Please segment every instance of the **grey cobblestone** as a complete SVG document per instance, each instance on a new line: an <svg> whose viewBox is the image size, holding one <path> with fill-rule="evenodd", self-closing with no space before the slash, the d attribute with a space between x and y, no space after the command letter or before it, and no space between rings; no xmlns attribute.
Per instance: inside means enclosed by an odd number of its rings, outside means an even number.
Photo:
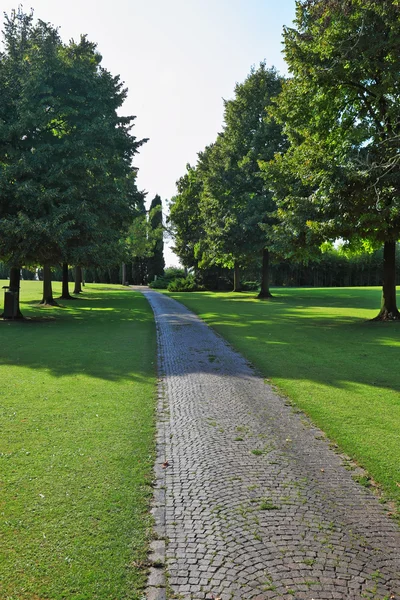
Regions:
<svg viewBox="0 0 400 600"><path fill-rule="evenodd" d="M167 540L166 565L172 592L190 600L216 597L228 600L272 599L309 600L337 599L356 600L400 599L400 530L369 491L356 484L320 431L304 422L304 416L295 413L252 369L245 360L199 319L179 303L159 293L144 290L154 311L158 330L160 383L157 477L155 488L166 492L155 494L155 509L166 506L166 511L154 510L159 522L156 532Z"/></svg>

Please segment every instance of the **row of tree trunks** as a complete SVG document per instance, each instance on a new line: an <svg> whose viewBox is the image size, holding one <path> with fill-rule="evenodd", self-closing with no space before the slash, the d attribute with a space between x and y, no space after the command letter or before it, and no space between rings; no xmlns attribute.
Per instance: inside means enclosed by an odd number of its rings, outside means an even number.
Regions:
<svg viewBox="0 0 400 600"><path fill-rule="evenodd" d="M51 267L48 265L44 265L43 270L43 295L41 305L57 306L58 304L53 296L52 287L52 282ZM63 263L62 268L62 292L60 299L74 300L75 298L69 294L69 272L68 263ZM83 276L81 267L77 266L75 269L75 283L74 294L78 294L82 292Z"/></svg>
<svg viewBox="0 0 400 600"><path fill-rule="evenodd" d="M388 241L384 243L383 281L382 302L381 310L374 321L385 321L400 320L400 313L397 307L396 296L396 242ZM270 255L268 249L263 249L262 256L261 290L257 298L273 298L269 288L269 267ZM238 263L235 263L234 270L234 291L237 292L241 291L240 274L240 269Z"/></svg>
<svg viewBox="0 0 400 600"><path fill-rule="evenodd" d="M379 321L400 320L400 314L396 302L396 272L395 268L396 258L396 242L388 241L384 245L383 283L382 306L380 312L374 320ZM11 267L10 272L9 291L15 294L16 308L10 315L3 313L1 318L12 319L23 318L19 305L20 273L20 267ZM268 249L264 249L262 256L262 271L261 288L258 298L273 298L269 288L269 265L270 257ZM54 306L58 303L53 299L51 273L51 266L47 264L43 266L43 296L41 304ZM68 273L68 264L63 262L62 299L75 299L69 294ZM83 278L82 267L78 266L75 269L75 281L74 294L82 293ZM234 292L241 292L240 273L240 265L236 262L234 266Z"/></svg>
<svg viewBox="0 0 400 600"><path fill-rule="evenodd" d="M9 319L22 319L23 316L20 310L19 298L20 282L20 267L10 267L10 273L9 286L6 286L10 292L14 295L14 303L15 309L10 307L1 314L0 318ZM43 295L40 304L50 306L59 306L53 296L52 283L51 266L47 264L43 266ZM62 294L60 298L70 300L75 298L69 294L68 275L68 264L64 262L63 267ZM74 293L81 293L82 289L83 280L81 267L76 267L75 288Z"/></svg>

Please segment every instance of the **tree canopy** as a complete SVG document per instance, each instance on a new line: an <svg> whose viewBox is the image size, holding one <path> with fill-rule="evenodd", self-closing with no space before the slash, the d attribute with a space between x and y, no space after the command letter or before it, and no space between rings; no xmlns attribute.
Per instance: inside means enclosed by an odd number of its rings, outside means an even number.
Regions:
<svg viewBox="0 0 400 600"><path fill-rule="evenodd" d="M32 13L26 14L20 9L5 17L3 50L0 59L0 256L16 266L27 264L55 264L62 261L78 264L97 264L117 251L122 230L129 225L137 199L136 172L130 164L144 140L137 141L131 132L134 117L121 117L118 112L126 97L127 91L120 80L101 66L101 56L84 35L79 42L63 43L56 28L42 21L35 22Z"/></svg>
<svg viewBox="0 0 400 600"><path fill-rule="evenodd" d="M267 115L272 98L280 92L282 81L274 68L268 69L262 62L257 69L253 68L244 82L236 85L234 97L224 102L224 126L216 141L200 153L196 168L188 167L187 174L178 181L178 194L173 200L170 218L177 232L176 251L181 253L185 262L193 254L201 267L214 264L231 268L245 265L255 257L268 250L268 231L274 220L275 206L266 180L261 176L260 161L268 161L285 146L281 125ZM269 295L268 287L265 283L265 295ZM239 289L236 281L234 289Z"/></svg>
<svg viewBox="0 0 400 600"><path fill-rule="evenodd" d="M395 245L400 236L400 179L398 167L400 156L399 133L400 5L392 0L305 0L297 2L295 26L284 30L284 52L292 76L284 85L274 115L282 124L291 148L266 169L269 177L274 179L275 198L282 223L281 229L294 245L307 245L341 237L354 246L368 243L372 248L384 244L384 273L382 319L400 319L395 296Z"/></svg>

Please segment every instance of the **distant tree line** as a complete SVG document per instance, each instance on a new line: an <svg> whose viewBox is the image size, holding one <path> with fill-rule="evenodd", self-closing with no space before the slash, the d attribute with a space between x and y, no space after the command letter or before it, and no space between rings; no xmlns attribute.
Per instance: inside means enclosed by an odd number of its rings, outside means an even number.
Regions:
<svg viewBox="0 0 400 600"><path fill-rule="evenodd" d="M125 281L131 284L139 285L148 284L164 274L165 265L164 254L164 228L162 210L162 201L159 195L156 195L151 202L150 207L147 213L144 202L144 198L138 206L138 213L136 217L129 228L128 235L125 241L127 266Z"/></svg>
<svg viewBox="0 0 400 600"><path fill-rule="evenodd" d="M234 98L225 102L223 129L214 142L199 153L197 165L187 165L186 173L177 182L177 195L171 200L170 225L175 237L175 250L184 265L194 269L198 278L203 280L216 269L232 269L235 291L241 290L240 274L259 265L260 298L269 298L269 281L304 285L383 284L382 306L376 320L399 320L400 316L396 302L396 245L400 237L400 91L398 85L400 66L398 40L400 36L399 4L391 0L297 0L295 25L284 29L284 50L291 76L286 80L264 64L252 69L245 82L236 85ZM342 240L347 252L353 252L353 259L320 250L323 244ZM379 279L371 262L380 257L383 265Z"/></svg>

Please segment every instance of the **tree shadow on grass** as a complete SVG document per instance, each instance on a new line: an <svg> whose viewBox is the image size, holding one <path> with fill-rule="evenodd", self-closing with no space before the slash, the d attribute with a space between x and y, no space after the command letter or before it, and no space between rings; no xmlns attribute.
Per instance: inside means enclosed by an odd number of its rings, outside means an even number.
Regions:
<svg viewBox="0 0 400 600"><path fill-rule="evenodd" d="M21 308L26 320L6 321L1 322L0 331L2 342L0 349L0 365L16 366L45 370L57 377L61 377L80 373L89 376L114 381L123 380L146 381L153 375L156 349L155 342L155 331L152 313L144 297L124 290L117 291L99 287L85 297L80 297L80 303L65 300L63 307L39 307L36 300L21 303ZM106 293L97 294L98 290Z"/></svg>
<svg viewBox="0 0 400 600"><path fill-rule="evenodd" d="M331 289L311 290L307 289L273 290L277 297L271 302L260 302L251 294L173 294L174 298L183 302L199 314L267 377L278 380L309 381L339 389L358 384L372 388L383 388L400 392L400 371L393 366L398 363L400 323L378 323L369 321L380 298L380 288Z"/></svg>

